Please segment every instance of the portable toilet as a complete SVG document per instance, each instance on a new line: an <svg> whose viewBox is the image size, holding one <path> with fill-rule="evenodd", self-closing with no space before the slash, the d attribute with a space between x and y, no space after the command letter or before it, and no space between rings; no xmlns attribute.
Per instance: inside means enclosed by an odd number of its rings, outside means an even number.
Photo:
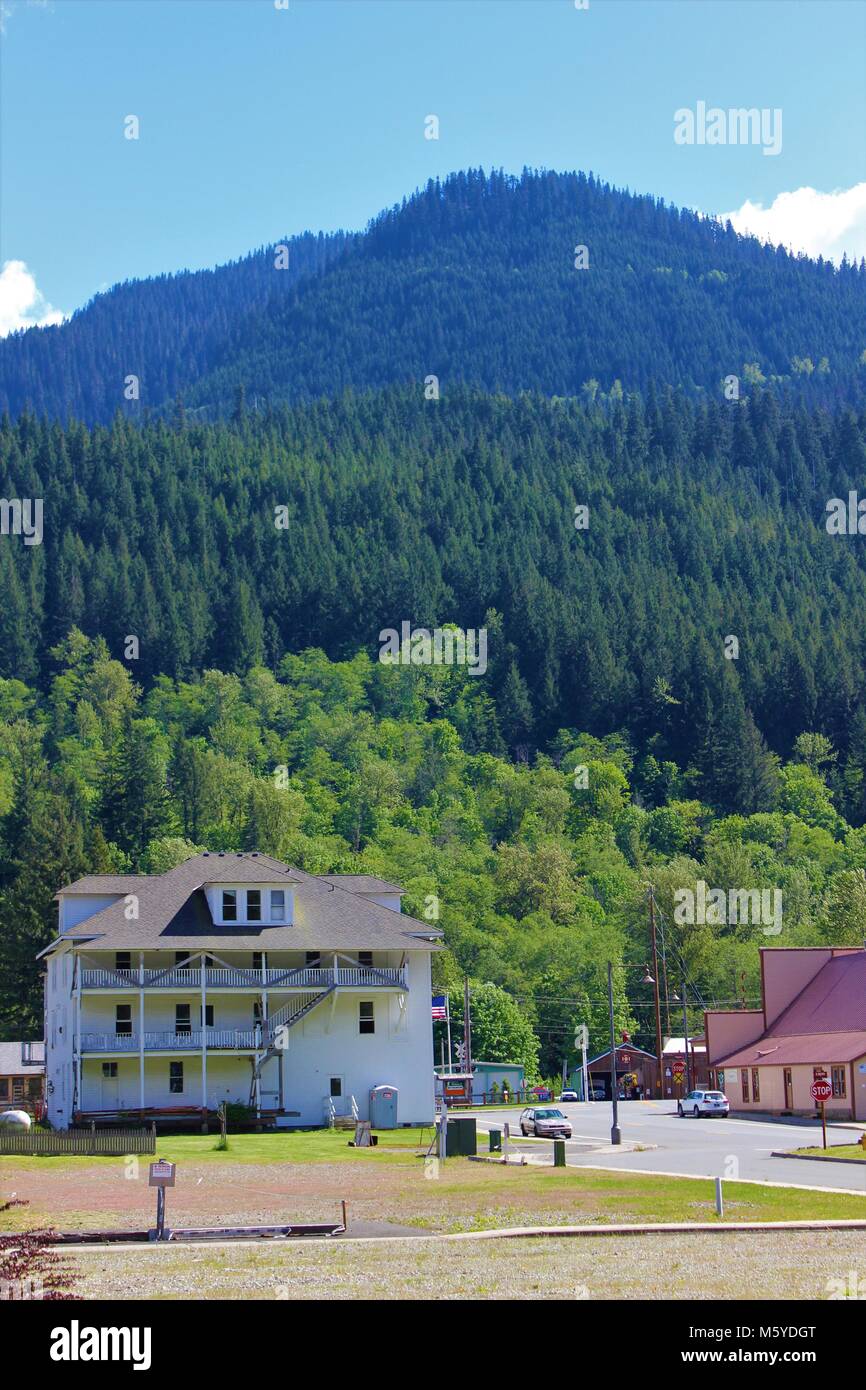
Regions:
<svg viewBox="0 0 866 1390"><path fill-rule="evenodd" d="M371 1126L375 1129L393 1129L397 1128L398 1092L397 1088L391 1085L381 1084L371 1089L369 1110Z"/></svg>

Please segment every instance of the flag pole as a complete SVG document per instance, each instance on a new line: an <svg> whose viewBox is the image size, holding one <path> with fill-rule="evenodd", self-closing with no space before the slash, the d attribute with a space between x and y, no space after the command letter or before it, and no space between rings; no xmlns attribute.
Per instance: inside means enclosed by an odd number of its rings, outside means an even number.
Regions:
<svg viewBox="0 0 866 1390"><path fill-rule="evenodd" d="M446 1016L447 1042L448 1054L447 1052L448 1070L450 1072L452 1068L452 1052L451 1031L450 1008L450 997L447 992L445 996Z"/></svg>

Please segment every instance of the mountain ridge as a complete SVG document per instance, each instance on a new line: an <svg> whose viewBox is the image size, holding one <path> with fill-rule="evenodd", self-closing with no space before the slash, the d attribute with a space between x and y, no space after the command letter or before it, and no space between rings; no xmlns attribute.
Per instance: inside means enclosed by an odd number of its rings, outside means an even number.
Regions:
<svg viewBox="0 0 866 1390"><path fill-rule="evenodd" d="M736 375L743 391L765 382L793 391L808 404L858 404L866 384L866 265L811 260L742 236L719 222L647 195L614 188L591 175L525 171L519 176L470 170L436 181L371 220L363 233L306 234L288 240L289 270L274 269L274 245L212 271L185 272L124 284L97 298L63 325L15 335L0 346L0 407L17 416L28 403L36 413L106 424L118 409L131 418L170 413L176 397L210 419L229 414L240 391L270 402L297 402L435 377L485 390L571 396L620 383L625 391L645 391L652 381L699 393L721 394L724 380ZM130 372L140 378L140 399L125 401L122 384ZM574 267L579 246L587 268Z"/></svg>

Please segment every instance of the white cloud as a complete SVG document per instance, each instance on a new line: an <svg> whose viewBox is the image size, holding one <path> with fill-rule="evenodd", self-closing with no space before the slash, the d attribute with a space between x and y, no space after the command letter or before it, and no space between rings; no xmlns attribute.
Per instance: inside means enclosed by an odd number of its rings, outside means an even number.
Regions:
<svg viewBox="0 0 866 1390"><path fill-rule="evenodd" d="M813 257L821 256L839 263L844 252L851 260L866 257L866 181L849 188L824 193L810 187L780 193L768 207L747 200L740 209L718 215L722 221L730 220L736 230Z"/></svg>
<svg viewBox="0 0 866 1390"><path fill-rule="evenodd" d="M13 260L5 263L0 274L0 339L17 330L37 326L44 326L61 323L66 316L62 311L56 310L46 301L38 289L34 278L23 261Z"/></svg>

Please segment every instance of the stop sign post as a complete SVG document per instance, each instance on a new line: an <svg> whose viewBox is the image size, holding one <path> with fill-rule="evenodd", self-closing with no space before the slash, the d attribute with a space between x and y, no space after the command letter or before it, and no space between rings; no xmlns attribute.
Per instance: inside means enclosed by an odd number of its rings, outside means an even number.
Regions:
<svg viewBox="0 0 866 1390"><path fill-rule="evenodd" d="M820 1104L822 1124L822 1147L826 1150L827 1146L826 1135L826 1126L825 1103L832 1095L832 1087L824 1074L820 1079L816 1077L809 1090L814 1101Z"/></svg>

